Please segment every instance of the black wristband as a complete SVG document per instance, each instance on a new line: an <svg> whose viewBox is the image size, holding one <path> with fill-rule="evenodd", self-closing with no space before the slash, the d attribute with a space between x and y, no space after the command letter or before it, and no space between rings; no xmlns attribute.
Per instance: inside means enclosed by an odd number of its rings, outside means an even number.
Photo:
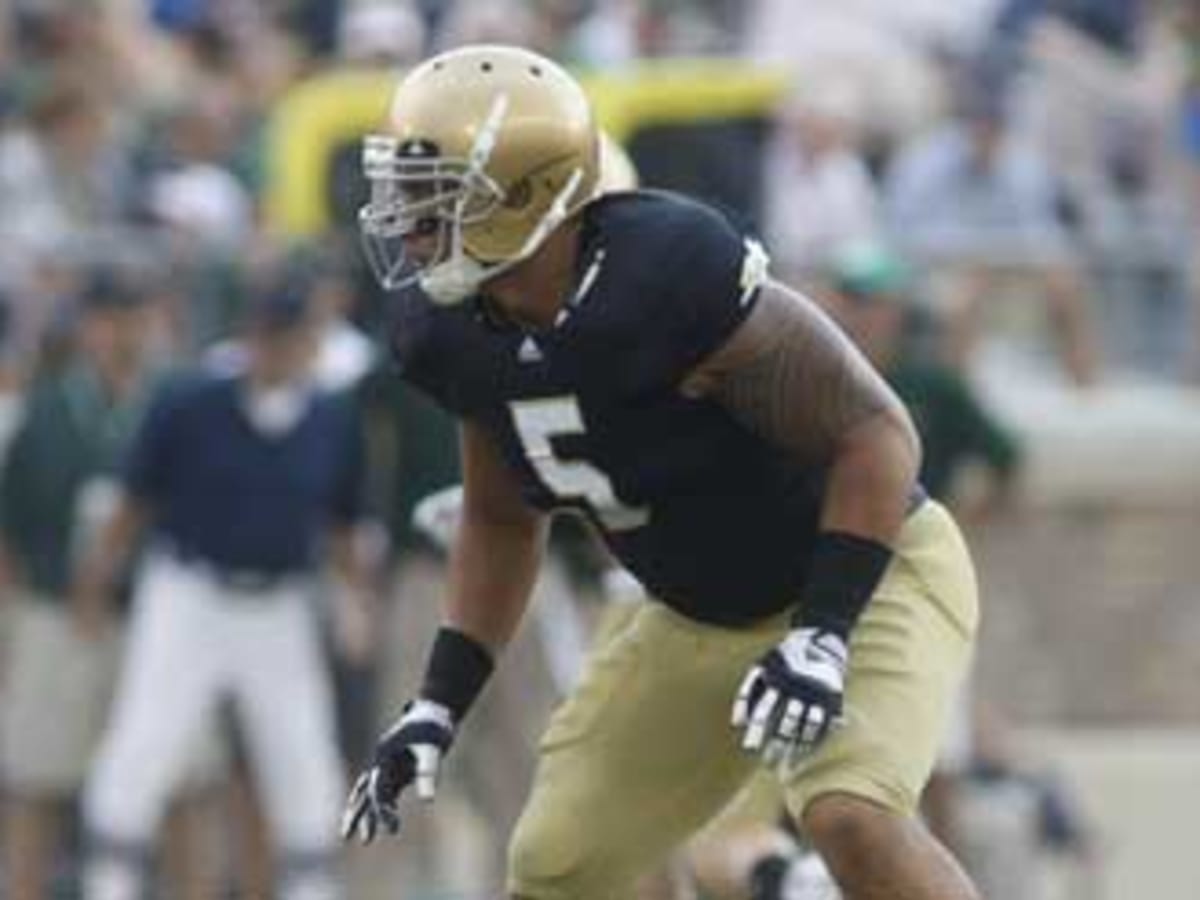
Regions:
<svg viewBox="0 0 1200 900"><path fill-rule="evenodd" d="M489 650L476 640L458 630L443 626L436 635L430 654L421 693L423 698L442 704L450 710L456 722L461 721L482 690L494 669L494 661Z"/></svg>
<svg viewBox="0 0 1200 900"><path fill-rule="evenodd" d="M793 619L795 625L833 631L846 638L881 581L893 554L889 547L875 540L844 532L827 531L817 534L802 597L802 602Z"/></svg>

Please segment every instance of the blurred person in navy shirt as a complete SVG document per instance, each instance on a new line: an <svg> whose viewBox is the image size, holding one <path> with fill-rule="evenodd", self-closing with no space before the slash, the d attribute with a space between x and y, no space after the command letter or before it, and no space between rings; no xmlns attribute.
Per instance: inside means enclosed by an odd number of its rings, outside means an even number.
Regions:
<svg viewBox="0 0 1200 900"><path fill-rule="evenodd" d="M223 373L208 371L159 391L135 443L125 473L122 496L79 583L77 602L83 616L102 620L111 579L137 535L150 530L152 543L135 592L131 642L112 719L85 794L84 811L90 850L84 896L109 900L138 897L163 808L194 743L206 732L221 701L231 701L264 802L277 854L277 895L284 898L335 897L341 893L335 871L335 828L343 782L329 681L312 595L327 560L341 577L340 605L363 615L339 615L341 641L361 645L368 639L366 566L353 535L362 518L363 456L357 418L346 398L320 392L309 377L315 338L311 283L292 272L252 294L245 369Z"/></svg>

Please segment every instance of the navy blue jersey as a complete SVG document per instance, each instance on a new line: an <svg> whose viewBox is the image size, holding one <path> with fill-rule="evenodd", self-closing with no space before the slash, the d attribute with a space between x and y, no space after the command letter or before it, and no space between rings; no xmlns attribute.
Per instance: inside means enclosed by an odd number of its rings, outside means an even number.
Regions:
<svg viewBox="0 0 1200 900"><path fill-rule="evenodd" d="M819 514L825 471L804 467L739 424L713 400L685 398L679 388L684 376L728 338L754 306L766 263L761 248L714 210L680 196L657 192L615 194L589 206L585 214L576 292L553 329L529 331L498 319L483 301L439 309L415 293L401 299L395 350L404 375L450 410L485 427L493 435L531 505L541 509L575 508L587 514L599 527L616 556L654 596L690 617L727 626L746 623L796 604Z"/></svg>

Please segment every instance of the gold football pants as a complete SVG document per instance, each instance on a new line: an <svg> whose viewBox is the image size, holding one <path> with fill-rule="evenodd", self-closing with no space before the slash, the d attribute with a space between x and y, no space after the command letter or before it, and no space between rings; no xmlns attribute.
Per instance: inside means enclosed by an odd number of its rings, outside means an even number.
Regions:
<svg viewBox="0 0 1200 900"><path fill-rule="evenodd" d="M580 686L554 714L541 742L538 767L530 799L514 833L509 854L509 892L523 900L628 900L630 882L720 811L757 769L756 757L742 751L729 721L734 695L748 668L786 634L787 614L736 631L694 622L657 603L646 603L621 632L595 650ZM782 776L786 803L797 817L812 799L827 792L852 793L906 814L913 813L933 765L948 713L969 661L978 620L977 589L970 559L957 527L941 505L929 500L908 519L898 538L894 561L851 636L845 722L800 766Z"/></svg>

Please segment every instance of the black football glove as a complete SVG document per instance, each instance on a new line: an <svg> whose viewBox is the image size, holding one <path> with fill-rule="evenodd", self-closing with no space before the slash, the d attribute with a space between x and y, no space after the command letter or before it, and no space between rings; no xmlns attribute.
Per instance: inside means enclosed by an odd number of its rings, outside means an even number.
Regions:
<svg viewBox="0 0 1200 900"><path fill-rule="evenodd" d="M415 782L417 797L428 802L434 800L441 761L453 741L455 729L454 717L444 705L428 700L418 699L407 706L402 716L381 739L376 748L373 765L359 776L350 793L341 822L341 835L344 841L356 837L364 844L370 843L382 829L391 834L399 833L400 826L398 802L403 791Z"/></svg>

